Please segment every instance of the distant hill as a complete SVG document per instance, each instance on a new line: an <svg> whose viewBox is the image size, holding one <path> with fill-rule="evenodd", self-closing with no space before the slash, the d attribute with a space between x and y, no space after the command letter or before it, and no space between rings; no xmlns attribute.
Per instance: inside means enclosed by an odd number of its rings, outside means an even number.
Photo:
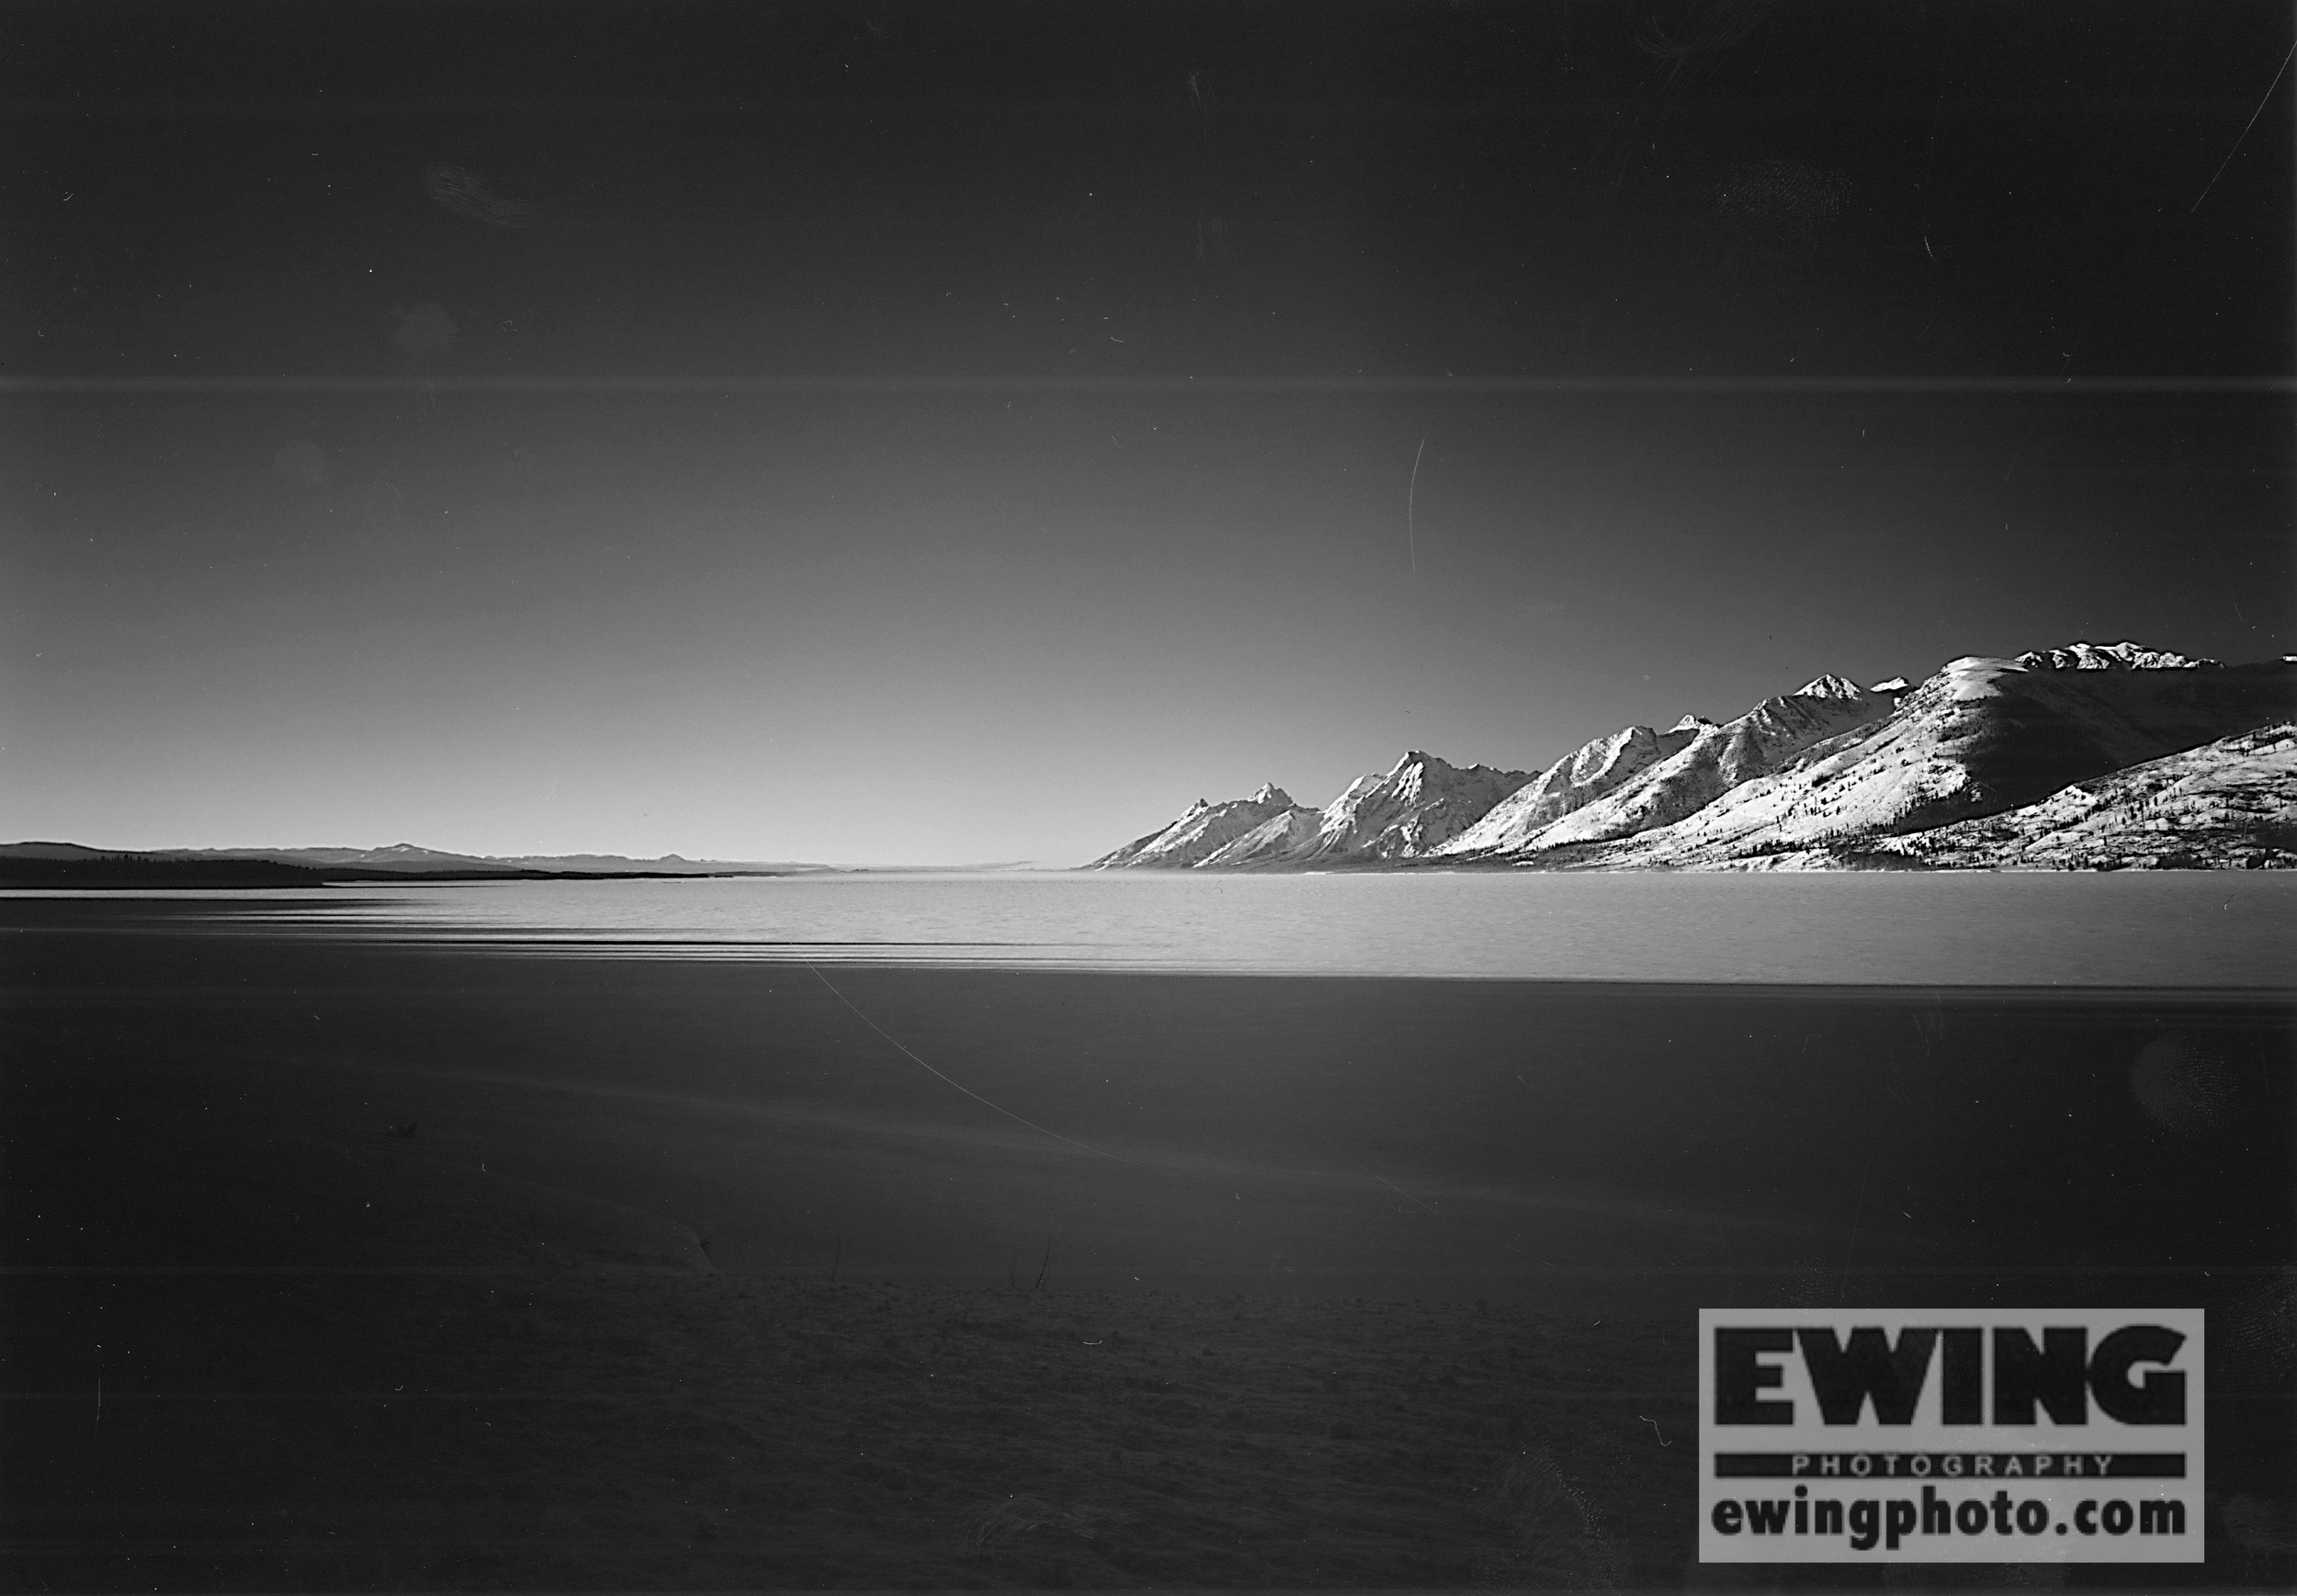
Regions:
<svg viewBox="0 0 2297 1596"><path fill-rule="evenodd" d="M832 866L795 862L691 861L672 854L652 860L605 855L490 856L459 855L402 843L376 848L329 847L165 850L165 857L257 859L329 868L348 868L398 873L474 872L505 874L541 872L552 875L776 875L829 870Z"/></svg>
<svg viewBox="0 0 2297 1596"><path fill-rule="evenodd" d="M35 842L0 844L0 888L85 888L306 887L339 883L423 880L446 881L730 876L773 876L827 871L830 866L798 864L735 864L688 861L674 855L646 862L609 855L505 858L463 855L402 843L376 849L334 848L109 851L66 843Z"/></svg>
<svg viewBox="0 0 2297 1596"><path fill-rule="evenodd" d="M1170 825L1094 862L1089 868L1283 869L1452 865L1544 868L1984 868L2291 867L2297 857L2297 659L2233 666L2135 645L2076 643L2010 658L1963 657L1915 685L1896 676L1867 687L1827 674L1720 723L1688 715L1664 732L1635 725L1591 741L1536 775L1451 764L1414 750L1384 777L1363 777L1320 812L1300 806L1271 785L1250 799L1198 804Z"/></svg>
<svg viewBox="0 0 2297 1596"><path fill-rule="evenodd" d="M0 845L0 888L85 889L307 887L325 886L327 877L316 869L256 859L195 860L133 854L106 853L72 844L34 843Z"/></svg>

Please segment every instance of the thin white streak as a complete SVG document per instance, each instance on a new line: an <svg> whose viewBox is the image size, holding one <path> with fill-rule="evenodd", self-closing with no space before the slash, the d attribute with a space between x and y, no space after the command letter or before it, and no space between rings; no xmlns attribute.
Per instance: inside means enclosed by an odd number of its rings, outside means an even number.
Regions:
<svg viewBox="0 0 2297 1596"><path fill-rule="evenodd" d="M847 1008L898 1051L934 1076L987 1107L1038 1133L1079 1149L1122 1163L1137 1165L1135 1161L1086 1144L1044 1127L984 1097L922 1060L856 1006L809 961L805 966Z"/></svg>
<svg viewBox="0 0 2297 1596"><path fill-rule="evenodd" d="M433 379L356 376L71 376L0 378L0 398L83 395L917 395L994 393L1099 393L1115 395L1410 395L1634 396L2157 394L2297 395L2297 376L2040 377L1235 377L726 376L438 378Z"/></svg>
<svg viewBox="0 0 2297 1596"><path fill-rule="evenodd" d="M1409 546L1411 572L1416 580L1416 526L1414 520L1417 479L1427 439L1424 434L1415 456L1408 493L1408 538Z"/></svg>
<svg viewBox="0 0 2297 1596"><path fill-rule="evenodd" d="M2297 44L2292 44L2291 50L2284 58L2268 88L2223 161L2190 209L2189 216L2196 211L2243 144L2293 58L2297 58Z"/></svg>

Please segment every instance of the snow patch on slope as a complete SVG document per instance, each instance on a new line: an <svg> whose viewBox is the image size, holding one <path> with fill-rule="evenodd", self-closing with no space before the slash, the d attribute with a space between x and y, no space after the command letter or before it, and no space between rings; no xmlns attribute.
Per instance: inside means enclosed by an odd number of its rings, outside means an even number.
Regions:
<svg viewBox="0 0 2297 1596"><path fill-rule="evenodd" d="M1994 816L1962 821L1877 843L1870 852L1936 868L2113 869L2135 867L2297 868L2297 721L2283 721L2067 787L2038 803Z"/></svg>
<svg viewBox="0 0 2297 1596"><path fill-rule="evenodd" d="M1242 868L1284 862L1297 856L1312 845L1318 833L1319 811L1304 806L1294 806L1261 823L1201 860L1197 867L1211 869Z"/></svg>
<svg viewBox="0 0 2297 1596"><path fill-rule="evenodd" d="M1604 795L1575 807L1551 822L1495 845L1515 855L1576 844L1608 842L1674 824L1737 787L1777 769L1790 756L1814 743L1872 721L1886 712L1889 706L1842 677L1822 676L1797 692L1767 699L1728 723L1702 722L1673 748ZM1465 854L1472 843L1465 837L1451 852Z"/></svg>
<svg viewBox="0 0 2297 1596"><path fill-rule="evenodd" d="M1714 724L1688 715L1664 733L1638 724L1585 744L1496 804L1485 816L1437 851L1447 855L1488 855L1519 849L1535 834L1565 816L1612 792L1647 768L1684 748L1701 730Z"/></svg>
<svg viewBox="0 0 2297 1596"><path fill-rule="evenodd" d="M1171 824L1094 861L1088 868L1135 867L1192 867L1268 820L1296 808L1288 795L1272 784L1264 784L1251 798L1215 804L1200 798Z"/></svg>
<svg viewBox="0 0 2297 1596"><path fill-rule="evenodd" d="M1532 779L1528 772L1502 770L1479 764L1461 768L1423 751L1411 750L1384 775L1362 776L1320 813L1316 839L1299 857L1303 863L1343 863L1418 857L1434 853L1485 817L1493 806Z"/></svg>

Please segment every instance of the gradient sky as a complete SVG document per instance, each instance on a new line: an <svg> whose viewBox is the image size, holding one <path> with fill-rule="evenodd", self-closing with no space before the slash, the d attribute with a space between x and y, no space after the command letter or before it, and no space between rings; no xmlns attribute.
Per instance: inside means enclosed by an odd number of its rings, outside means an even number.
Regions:
<svg viewBox="0 0 2297 1596"><path fill-rule="evenodd" d="M1920 677L1952 657L2120 638L2237 662L2295 651L2288 394L2230 382L2291 372L2292 26L2285 5L1950 0L1259 6L141 5L11 8L0 379L0 833L116 847L345 844L891 863L1076 862L1267 778L1314 804L1410 748L1528 770L1626 723L1732 714L1821 673ZM1477 379L1598 379L1594 387L1497 391Z"/></svg>

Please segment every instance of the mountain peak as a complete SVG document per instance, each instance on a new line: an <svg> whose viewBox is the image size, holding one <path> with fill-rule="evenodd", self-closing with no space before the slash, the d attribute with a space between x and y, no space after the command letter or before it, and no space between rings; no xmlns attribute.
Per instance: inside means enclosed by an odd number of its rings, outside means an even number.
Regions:
<svg viewBox="0 0 2297 1596"><path fill-rule="evenodd" d="M1286 793L1266 782L1253 797L1213 804L1202 798L1169 824L1093 862L1092 868L1132 867L1194 868L1273 817L1288 813L1296 807Z"/></svg>
<svg viewBox="0 0 2297 1596"><path fill-rule="evenodd" d="M1304 842L1296 856L1302 863L1359 863L1417 856L1430 853L1479 820L1495 804L1530 780L1529 773L1499 770L1479 764L1460 766L1420 748L1409 749L1385 775L1361 776L1319 813L1316 836Z"/></svg>
<svg viewBox="0 0 2297 1596"><path fill-rule="evenodd" d="M1841 676L1829 673L1821 675L1795 690L1792 696L1829 699L1855 700L1865 696L1864 691L1852 682Z"/></svg>

